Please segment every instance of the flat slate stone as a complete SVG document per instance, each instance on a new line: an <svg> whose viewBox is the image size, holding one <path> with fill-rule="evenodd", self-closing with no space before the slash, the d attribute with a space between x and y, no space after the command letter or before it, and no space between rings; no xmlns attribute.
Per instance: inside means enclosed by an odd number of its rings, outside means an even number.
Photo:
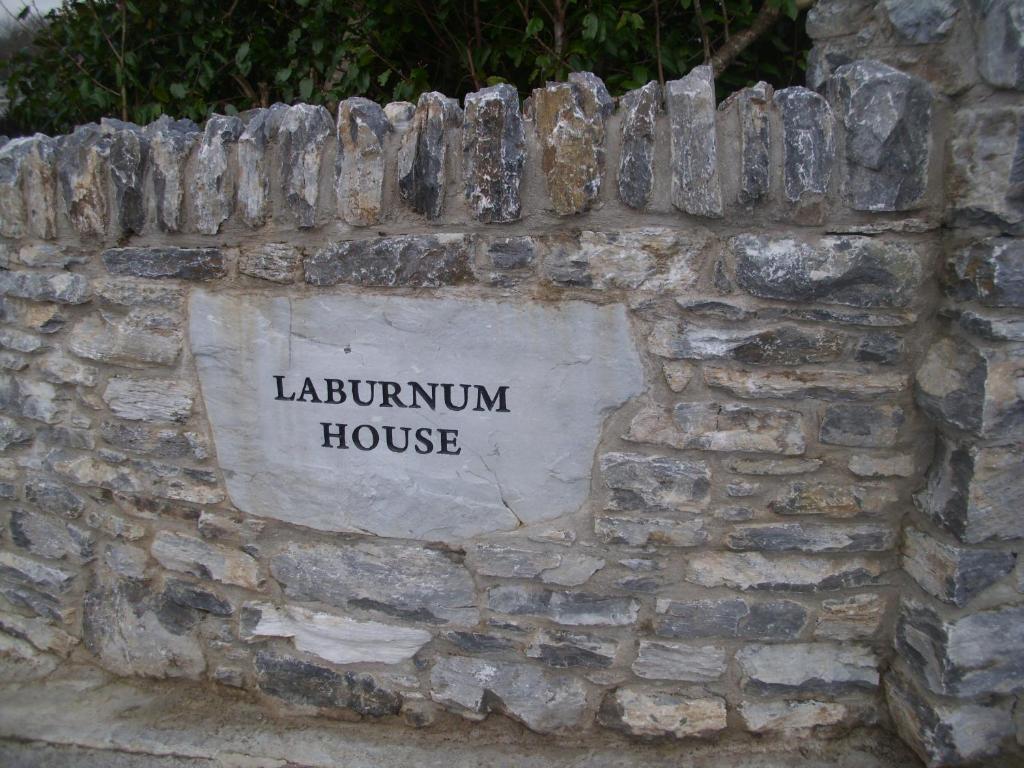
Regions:
<svg viewBox="0 0 1024 768"><path fill-rule="evenodd" d="M672 205L689 214L715 218L721 217L723 212L722 193L717 162L717 143L715 121L715 95L712 67L698 66L683 78L666 83L666 103L671 132L672 184L671 193Z"/></svg>
<svg viewBox="0 0 1024 768"><path fill-rule="evenodd" d="M420 95L410 127L404 134L398 157L398 183L401 196L415 212L425 215L429 219L437 219L443 211L447 185L447 130L458 126L462 119L462 112L456 101L436 92L428 92Z"/></svg>
<svg viewBox="0 0 1024 768"><path fill-rule="evenodd" d="M103 262L110 274L150 278L173 278L191 280L206 280L223 276L225 271L222 253L219 248L183 248L169 246L165 247L145 248L138 247L109 249L103 252Z"/></svg>
<svg viewBox="0 0 1024 768"><path fill-rule="evenodd" d="M485 223L505 223L519 220L521 212L520 189L525 161L525 132L516 88L507 84L499 84L468 94L465 98L465 113L462 148L465 197L475 219Z"/></svg>
<svg viewBox="0 0 1024 768"><path fill-rule="evenodd" d="M371 286L391 287L395 286L436 287L468 281L471 276L469 237L461 235L444 234L440 235L411 235L341 242L326 246L307 259L304 268L306 282L318 286L328 286L343 283Z"/></svg>
<svg viewBox="0 0 1024 768"><path fill-rule="evenodd" d="M150 143L150 157L156 202L156 223L162 231L179 232L182 223L185 186L185 166L192 149L201 135L199 127L190 120L173 120L166 116L162 117L145 127L145 131Z"/></svg>
<svg viewBox="0 0 1024 768"><path fill-rule="evenodd" d="M656 123L662 96L661 88L655 80L627 93L620 100L620 107L624 113L621 131L622 143L617 181L620 199L628 206L635 209L644 209L650 201L654 179L654 151Z"/></svg>
<svg viewBox="0 0 1024 768"><path fill-rule="evenodd" d="M828 189L835 152L834 126L835 120L832 110L824 98L810 89L798 86L776 91L773 101L780 113L782 124L783 154L783 185L786 199L792 202L798 202L803 195L824 195Z"/></svg>
<svg viewBox="0 0 1024 768"><path fill-rule="evenodd" d="M373 101L360 97L352 97L339 103L337 117L338 152L335 167L335 186L338 214L347 223L357 226L366 226L377 222L381 215L383 199L384 159L384 143L388 133L393 132L393 127L383 109Z"/></svg>
<svg viewBox="0 0 1024 768"><path fill-rule="evenodd" d="M455 540L573 513L587 496L594 451L606 416L643 388L643 377L623 307L573 302L524 305L474 300L326 296L302 299L196 292L190 306L190 339L230 498L243 511L321 529L434 540ZM325 441L325 431L336 434L346 424L345 450L337 436Z"/></svg>

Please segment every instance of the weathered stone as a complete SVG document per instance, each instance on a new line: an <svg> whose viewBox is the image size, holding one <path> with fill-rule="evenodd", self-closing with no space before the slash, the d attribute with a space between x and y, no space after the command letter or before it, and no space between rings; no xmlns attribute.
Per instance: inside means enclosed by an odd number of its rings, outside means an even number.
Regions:
<svg viewBox="0 0 1024 768"><path fill-rule="evenodd" d="M177 359L181 350L183 337L181 331L155 332L137 326L131 317L125 318L109 315L102 318L87 318L76 325L68 341L68 349L76 355L91 360L119 365L134 366L141 364L172 365Z"/></svg>
<svg viewBox="0 0 1024 768"><path fill-rule="evenodd" d="M156 224L165 232L179 232L183 222L183 206L185 190L188 185L185 179L185 166L192 149L201 135L199 127L190 120L173 120L165 115L146 127L145 131L150 143L150 156L156 202Z"/></svg>
<svg viewBox="0 0 1024 768"><path fill-rule="evenodd" d="M595 533L603 542L638 547L654 545L663 546L686 547L697 546L707 542L709 535L700 519L684 521L654 517L644 514L637 517L622 517L603 515L595 518Z"/></svg>
<svg viewBox="0 0 1024 768"><path fill-rule="evenodd" d="M983 240L956 252L945 261L942 277L945 293L958 301L976 301L985 306L1024 308L1024 242L1018 239L1000 237Z"/></svg>
<svg viewBox="0 0 1024 768"><path fill-rule="evenodd" d="M960 607L966 605L972 597L1006 576L1013 570L1017 558L1012 553L992 550L974 550L948 545L925 533L909 527L904 534L902 567L926 592L939 599Z"/></svg>
<svg viewBox="0 0 1024 768"><path fill-rule="evenodd" d="M14 328L0 328L0 347L24 353L32 353L44 348L44 340L37 335Z"/></svg>
<svg viewBox="0 0 1024 768"><path fill-rule="evenodd" d="M587 691L582 682L566 674L548 672L533 665L459 657L449 657L438 660L431 672L431 699L445 705L463 709L472 714L481 714L496 709L521 722L529 728L542 733L552 733L582 726L586 717Z"/></svg>
<svg viewBox="0 0 1024 768"><path fill-rule="evenodd" d="M654 181L654 155L656 124L662 98L661 86L655 80L639 88L628 92L620 98L620 109L623 113L621 132L620 162L617 179L619 196L623 203L634 209L643 210L650 202Z"/></svg>
<svg viewBox="0 0 1024 768"><path fill-rule="evenodd" d="M686 388L693 376L694 372L694 366L689 363L678 361L667 361L662 363L662 370L670 390L677 393L682 392Z"/></svg>
<svg viewBox="0 0 1024 768"><path fill-rule="evenodd" d="M926 696L902 675L888 674L885 687L886 699L898 733L929 766L937 766L969 764L1000 752L1003 741L1013 736L1014 726L1010 712L998 705L940 701Z"/></svg>
<svg viewBox="0 0 1024 768"><path fill-rule="evenodd" d="M1024 427L1024 373L1021 366L1024 359L1024 345L996 348L978 346L959 339L943 338L931 344L916 374L915 396L918 404L933 419L987 438L1013 437L1019 435Z"/></svg>
<svg viewBox="0 0 1024 768"><path fill-rule="evenodd" d="M422 214L429 219L436 219L442 214L447 186L447 158L448 132L462 122L462 113L457 101L437 92L428 92L420 95L410 127L403 135L398 157L398 183L401 196L415 212Z"/></svg>
<svg viewBox="0 0 1024 768"><path fill-rule="evenodd" d="M307 104L298 104L286 108L281 115L277 133L280 177L285 207L291 218L300 229L316 226L319 195L320 169L325 146L335 127L330 114L324 107Z"/></svg>
<svg viewBox="0 0 1024 768"><path fill-rule="evenodd" d="M802 643L785 645L759 645L747 646L739 651L736 658L745 679L744 687L764 692L773 692L797 690L810 692L841 693L859 689L874 689L879 685L878 659L870 649L863 646L820 643Z"/></svg>
<svg viewBox="0 0 1024 768"><path fill-rule="evenodd" d="M487 605L490 610L511 615L533 615L545 617L559 624L575 626L625 626L636 622L640 605L636 599L579 592L555 592L534 587L498 586L487 590Z"/></svg>
<svg viewBox="0 0 1024 768"><path fill-rule="evenodd" d="M0 271L0 293L8 296L43 302L56 302L62 304L81 304L90 300L92 293L88 279L81 275L64 272L60 273L19 272Z"/></svg>
<svg viewBox="0 0 1024 768"><path fill-rule="evenodd" d="M477 632L457 631L449 631L440 635L461 650L471 654L501 653L513 650L515 646L511 639L497 635Z"/></svg>
<svg viewBox="0 0 1024 768"><path fill-rule="evenodd" d="M4 451L13 446L23 445L32 441L33 437L32 433L24 428L16 421L9 417L0 415L0 451Z"/></svg>
<svg viewBox="0 0 1024 768"><path fill-rule="evenodd" d="M917 473L914 455L904 454L893 456L873 456L856 454L851 456L847 466L850 471L859 477L870 478L895 477L912 477Z"/></svg>
<svg viewBox="0 0 1024 768"><path fill-rule="evenodd" d="M824 328L809 332L795 326L786 325L773 328L741 330L731 329L705 328L689 325L678 328L671 323L657 325L650 341L652 351L661 356L697 360L732 360L753 364L771 364L793 366L802 364L834 361L843 356L845 337Z"/></svg>
<svg viewBox="0 0 1024 768"><path fill-rule="evenodd" d="M66 396L49 383L24 379L17 380L16 390L17 396L15 412L23 417L48 424L56 424L62 421L66 413Z"/></svg>
<svg viewBox="0 0 1024 768"><path fill-rule="evenodd" d="M755 733L771 733L789 736L799 736L815 728L842 724L849 719L850 711L846 705L839 703L808 700L804 701L745 701L737 708L744 727L749 731Z"/></svg>
<svg viewBox="0 0 1024 768"><path fill-rule="evenodd" d="M244 115L245 127L238 138L237 149L238 166L237 201L243 221L249 226L255 228L264 225L271 214L271 190L270 145L276 138L282 115L289 108L282 104L275 104L269 108L252 110Z"/></svg>
<svg viewBox="0 0 1024 768"><path fill-rule="evenodd" d="M399 714L402 702L402 696L385 685L370 673L349 671L342 674L323 666L286 656L281 656L268 651L258 651L255 657L254 665L260 690L295 705L323 708L346 708L365 716L378 717Z"/></svg>
<svg viewBox="0 0 1024 768"><path fill-rule="evenodd" d="M976 109L965 109L955 113L950 130L950 147L951 165L947 185L949 191L952 223L959 226L994 225L1012 234L1024 234L1024 145L1024 109L1012 107L988 107Z"/></svg>
<svg viewBox="0 0 1024 768"><path fill-rule="evenodd" d="M606 416L643 389L642 374L623 307L565 301L554 308L536 302L523 305L469 299L321 296L306 299L194 292L191 307L191 342L222 468L233 503L243 511L316 528L437 541L455 541L574 513L588 496L593 455ZM377 426L377 450L370 450L370 428L355 422L344 438L324 442L324 423L369 418L379 404L383 425L404 424L403 428ZM410 432L418 427L435 452L414 451ZM458 432L457 445L440 445L439 424ZM337 483L339 461L358 482ZM485 384L430 384L457 376ZM322 388L342 384L345 401ZM323 389L316 397L297 394L305 386ZM574 342L566 347L561 329L571 330ZM350 376L329 385L321 376ZM324 357L325 350L335 350L334 364ZM258 332L260 345L247 342ZM375 380L386 372L391 383Z"/></svg>
<svg viewBox="0 0 1024 768"><path fill-rule="evenodd" d="M995 694L1015 694L1024 689L1024 661L1019 652L1024 636L1024 606L1010 606L968 614L958 619L945 620L932 608L908 599L902 603L895 634L895 647L903 659L927 688L937 694L964 698Z"/></svg>
<svg viewBox="0 0 1024 768"><path fill-rule="evenodd" d="M478 274L479 278L494 285L511 286L530 275L538 259L536 238L525 237L509 237L478 239L478 261L484 274Z"/></svg>
<svg viewBox="0 0 1024 768"><path fill-rule="evenodd" d="M12 543L36 556L54 559L68 559L80 561L86 561L92 558L95 541L90 533L77 525L69 524L34 510L22 508L16 508L11 511L9 525Z"/></svg>
<svg viewBox="0 0 1024 768"><path fill-rule="evenodd" d="M835 153L834 125L835 119L830 107L824 98L809 89L798 86L780 90L774 94L773 102L781 115L783 148L783 186L786 199L792 202L799 202L805 196L823 196L828 190Z"/></svg>
<svg viewBox="0 0 1024 768"><path fill-rule="evenodd" d="M965 542L976 544L991 538L1006 539L1024 538L1024 523L1016 512L1024 499L1024 482L1019 471L1022 451L1020 446L1011 445L987 448L961 445L940 436L936 444L935 455L928 473L928 487L916 496L917 505L936 522Z"/></svg>
<svg viewBox="0 0 1024 768"><path fill-rule="evenodd" d="M239 259L239 273L281 284L295 283L297 272L302 260L302 253L299 248L285 243L265 243L243 250Z"/></svg>
<svg viewBox="0 0 1024 768"><path fill-rule="evenodd" d="M367 226L377 223L382 216L384 168L384 144L387 134L395 129L384 110L374 102L360 96L342 100L338 106L336 131L339 144L335 170L335 187L338 216L347 223L357 226Z"/></svg>
<svg viewBox="0 0 1024 768"><path fill-rule="evenodd" d="M844 598L829 599L822 601L813 634L814 638L842 641L871 638L875 635L885 615L887 604L883 597L877 594L863 593Z"/></svg>
<svg viewBox="0 0 1024 768"><path fill-rule="evenodd" d="M966 332L987 340L996 341L1012 341L1019 342L1024 341L1024 318L1000 316L985 314L971 310L966 310L959 313L958 321L961 328Z"/></svg>
<svg viewBox="0 0 1024 768"><path fill-rule="evenodd" d="M519 220L521 213L520 188L525 160L525 134L516 88L507 84L499 84L468 94L465 98L465 115L462 138L463 170L466 200L474 217L485 223L505 223Z"/></svg>
<svg viewBox="0 0 1024 768"><path fill-rule="evenodd" d="M846 129L844 193L852 208L867 211L901 211L921 206L927 186L931 142L932 90L927 82L875 61L864 60L838 68L829 81L829 97Z"/></svg>
<svg viewBox="0 0 1024 768"><path fill-rule="evenodd" d="M177 605L218 616L227 617L233 615L233 609L230 603L211 591L196 584L175 579L165 578L163 596Z"/></svg>
<svg viewBox="0 0 1024 768"><path fill-rule="evenodd" d="M136 279L132 277L100 278L93 283L97 297L107 304L150 310L157 308L170 310L175 319L168 325L175 326L180 323L182 305L185 297L185 289L181 286L157 280L148 281Z"/></svg>
<svg viewBox="0 0 1024 768"><path fill-rule="evenodd" d="M751 639L765 641L795 639L807 623L807 610L799 604L791 601L773 601L749 602L738 598L708 599L685 601L659 598L656 603L655 632L658 636L684 639L710 637Z"/></svg>
<svg viewBox="0 0 1024 768"><path fill-rule="evenodd" d="M432 636L424 630L368 621L358 621L351 618L291 605L278 607L268 603L248 603L243 606L240 633L243 639L250 640L266 637L291 637L297 650L315 655L337 664L372 662L392 664L410 659Z"/></svg>
<svg viewBox="0 0 1024 768"><path fill-rule="evenodd" d="M808 556L785 555L768 558L761 553L701 553L690 557L686 566L685 579L706 587L726 586L743 590L754 589L801 592L842 589L876 583L883 572L883 566L880 562L860 557L850 557L838 560Z"/></svg>
<svg viewBox="0 0 1024 768"><path fill-rule="evenodd" d="M699 646L695 644L690 644L640 639L637 657L631 667L633 673L642 678L696 682L705 682L719 679L726 672L726 654L723 648L712 645Z"/></svg>
<svg viewBox="0 0 1024 768"><path fill-rule="evenodd" d="M890 22L902 38L912 43L922 44L939 42L947 36L955 21L959 5L953 0L884 0L884 7Z"/></svg>
<svg viewBox="0 0 1024 768"><path fill-rule="evenodd" d="M186 458L203 459L208 456L206 442L200 434L144 424L128 424L119 422L103 421L100 426L100 432L105 442L119 449L148 454L160 458Z"/></svg>
<svg viewBox="0 0 1024 768"><path fill-rule="evenodd" d="M144 195L144 181L148 170L150 149L149 140L142 128L134 124L104 117L101 123L101 132L110 138L109 170L114 189L113 208L120 231L140 234L145 226L147 210Z"/></svg>
<svg viewBox="0 0 1024 768"><path fill-rule="evenodd" d="M814 523L763 523L735 527L727 536L726 545L732 550L774 552L796 551L812 553L829 552L878 552L892 549L896 542L896 531L891 527L879 524L867 523L852 525L830 525Z"/></svg>
<svg viewBox="0 0 1024 768"><path fill-rule="evenodd" d="M465 282L471 279L471 241L469 236L450 234L436 235L410 235L363 240L338 242L325 247L306 259L304 269L306 283L318 286L327 286L345 283L367 286L386 286L437 287Z"/></svg>
<svg viewBox="0 0 1024 768"><path fill-rule="evenodd" d="M897 372L869 373L848 370L807 368L794 370L770 371L730 368L714 363L704 365L704 381L708 386L722 388L741 398L798 398L811 397L849 399L867 399L882 395L899 393L909 389L910 380L906 374Z"/></svg>
<svg viewBox="0 0 1024 768"><path fill-rule="evenodd" d="M224 221L228 219L234 209L235 191L230 172L231 156L244 127L239 117L214 115L208 118L195 156L191 186L193 192L192 207L195 227L201 234L216 234Z"/></svg>
<svg viewBox="0 0 1024 768"><path fill-rule="evenodd" d="M736 102L740 136L740 182L739 201L745 203L755 202L769 195L771 184L771 157L772 147L769 117L769 108L773 100L773 87L762 81L755 85L735 92L720 108L725 107L731 102Z"/></svg>
<svg viewBox="0 0 1024 768"><path fill-rule="evenodd" d="M1024 90L1024 10L1013 0L993 0L977 5L980 18L977 44L978 68L983 78L989 83L997 87Z"/></svg>
<svg viewBox="0 0 1024 768"><path fill-rule="evenodd" d="M102 560L105 566L116 576L134 580L143 580L147 578L148 555L145 550L135 546L120 544L109 544L104 548Z"/></svg>
<svg viewBox="0 0 1024 768"><path fill-rule="evenodd" d="M38 616L62 622L73 612L66 594L72 588L75 577L74 572L53 565L43 564L18 554L0 550L0 593L13 605L24 607Z"/></svg>
<svg viewBox="0 0 1024 768"><path fill-rule="evenodd" d="M26 232L27 225L25 205L22 188L25 162L31 146L31 138L21 138L5 143L0 149L0 235L11 238L21 238Z"/></svg>
<svg viewBox="0 0 1024 768"><path fill-rule="evenodd" d="M660 406L650 404L641 409L633 419L626 440L664 444L681 449L696 449L712 451L747 451L799 455L805 451L802 416L800 412L723 403L684 403L677 404L670 415Z"/></svg>
<svg viewBox="0 0 1024 768"><path fill-rule="evenodd" d="M821 483L795 482L782 489L776 497L769 504L769 509L778 515L820 515L839 518L856 517L863 513L876 514L882 511L896 499L895 495L886 487Z"/></svg>
<svg viewBox="0 0 1024 768"><path fill-rule="evenodd" d="M903 409L899 406L836 403L827 405L819 433L819 440L826 444L866 448L889 448L895 446L899 439L900 430L906 421Z"/></svg>
<svg viewBox="0 0 1024 768"><path fill-rule="evenodd" d="M38 303L33 301L19 300L10 295L0 296L0 317L3 321L47 335L55 333L63 328L67 321L67 307L54 303Z"/></svg>
<svg viewBox="0 0 1024 768"><path fill-rule="evenodd" d="M210 470L186 468L168 464L159 464L142 460L131 460L130 467L138 473L139 478L153 496L196 504L216 504L224 500L225 496L219 486L217 474Z"/></svg>
<svg viewBox="0 0 1024 768"><path fill-rule="evenodd" d="M127 467L109 463L88 455L72 455L62 452L54 452L47 457L47 464L61 478L77 485L90 486L125 492L139 492L144 487L141 479Z"/></svg>
<svg viewBox="0 0 1024 768"><path fill-rule="evenodd" d="M707 230L681 232L675 228L626 229L611 233L584 231L576 237L554 237L545 239L546 251L543 267L544 277L555 284L598 289L635 289L657 291L682 291L694 287L699 277L701 253L711 239Z"/></svg>
<svg viewBox="0 0 1024 768"><path fill-rule="evenodd" d="M597 200L604 179L606 122L613 110L614 103L602 81L591 73L571 73L569 83L553 83L533 91L532 98L535 130L541 149L541 165L553 210L559 215L571 215L589 210Z"/></svg>
<svg viewBox="0 0 1024 768"><path fill-rule="evenodd" d="M717 141L715 123L715 101L713 71L709 65L695 67L685 78L666 82L666 103L671 133L672 182L671 193L672 204L680 210L693 215L718 218L723 212L721 185L717 165Z"/></svg>
<svg viewBox="0 0 1024 768"><path fill-rule="evenodd" d="M86 501L62 484L45 477L35 476L28 479L25 485L25 496L26 500L35 504L44 510L71 518L78 518L85 508Z"/></svg>
<svg viewBox="0 0 1024 768"><path fill-rule="evenodd" d="M651 457L638 454L610 453L600 456L600 467L604 483L612 493L607 509L618 510L643 510L667 512L698 508L706 505L710 483L710 472L705 462L664 457Z"/></svg>
<svg viewBox="0 0 1024 768"><path fill-rule="evenodd" d="M191 413L196 392L190 383L164 379L143 379L115 376L109 380L102 397L104 401L116 415L122 418L135 421L185 422Z"/></svg>
<svg viewBox="0 0 1024 768"><path fill-rule="evenodd" d="M167 531L159 531L154 539L151 549L152 556L166 568L251 589L257 589L261 581L256 560L248 554L208 543L200 539Z"/></svg>
<svg viewBox="0 0 1024 768"><path fill-rule="evenodd" d="M0 616L0 631L10 636L28 641L39 650L54 653L65 658L79 642L77 638L39 618L28 618L11 613L3 612Z"/></svg>
<svg viewBox="0 0 1024 768"><path fill-rule="evenodd" d="M21 371L28 367L29 363L28 358L23 355L17 353L5 351L0 351L0 369L11 371Z"/></svg>
<svg viewBox="0 0 1024 768"><path fill-rule="evenodd" d="M896 365L902 363L906 358L906 351L902 339L897 335L886 332L866 334L858 343L854 352L854 358L857 362L874 363L881 365Z"/></svg>
<svg viewBox="0 0 1024 768"><path fill-rule="evenodd" d="M875 5L871 0L822 0L809 9L806 22L808 35L815 40L823 40L855 34L863 30L866 25L870 24Z"/></svg>
<svg viewBox="0 0 1024 768"><path fill-rule="evenodd" d="M821 302L862 307L905 307L911 304L922 280L922 259L915 247L905 243L881 241L871 237L853 236L828 236L814 242L754 235L740 235L729 240L736 259L736 279L740 288L758 297L801 302Z"/></svg>
<svg viewBox="0 0 1024 768"><path fill-rule="evenodd" d="M785 476L812 473L821 467L824 463L819 459L754 459L738 457L727 457L726 466L731 472L762 476Z"/></svg>
<svg viewBox="0 0 1024 768"><path fill-rule="evenodd" d="M726 728L726 704L724 699L717 697L695 699L676 694L648 690L633 687L617 688L605 698L598 715L601 724L634 736L672 736L678 738L703 738L710 737Z"/></svg>
<svg viewBox="0 0 1024 768"><path fill-rule="evenodd" d="M77 127L74 133L62 137L59 144L57 165L59 182L65 209L74 228L80 235L97 236L105 234L109 220L108 179L108 164L111 142L110 138L101 134L98 125L91 123Z"/></svg>
<svg viewBox="0 0 1024 768"><path fill-rule="evenodd" d="M613 665L619 644L614 640L597 636L592 634L553 629L541 629L524 652L527 657L537 659L551 667L562 668L589 668L604 669Z"/></svg>
<svg viewBox="0 0 1024 768"><path fill-rule="evenodd" d="M284 585L286 595L299 600L314 600L342 608L372 610L386 615L429 624L475 624L479 617L475 602L473 583L468 571L438 551L401 545L364 543L344 546L314 545L308 546L290 545L271 559L271 574Z"/></svg>
<svg viewBox="0 0 1024 768"><path fill-rule="evenodd" d="M223 255L219 248L184 248L167 246L150 248L115 248L105 250L102 255L104 264L110 274L149 278L168 278L190 280L206 280L221 277L225 274Z"/></svg>
<svg viewBox="0 0 1024 768"><path fill-rule="evenodd" d="M57 234L58 189L57 166L57 141L41 134L36 134L27 140L26 151L21 177L21 183L27 229L27 233L38 238L53 239ZM52 266L47 264L30 264L23 257L22 261L29 266Z"/></svg>

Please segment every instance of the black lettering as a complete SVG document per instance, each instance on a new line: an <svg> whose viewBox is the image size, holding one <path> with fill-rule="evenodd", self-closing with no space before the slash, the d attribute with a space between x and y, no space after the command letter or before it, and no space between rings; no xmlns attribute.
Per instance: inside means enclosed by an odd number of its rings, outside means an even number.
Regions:
<svg viewBox="0 0 1024 768"><path fill-rule="evenodd" d="M357 405L364 406L373 405L375 388L377 382L372 380L364 382L357 380L350 380L349 382L351 387L353 400ZM359 391L359 384L364 383L369 384L369 398L365 401L360 398Z"/></svg>
<svg viewBox="0 0 1024 768"><path fill-rule="evenodd" d="M403 445L399 447L394 444L393 436L397 427L389 426L384 426L385 440L387 448L392 452L401 453L405 452L409 446L409 436L412 428L407 427L402 427L397 429L405 434L405 440Z"/></svg>
<svg viewBox="0 0 1024 768"><path fill-rule="evenodd" d="M418 454L428 454L433 452L434 448L432 440L430 438L432 431L430 428L418 428L415 433L415 437L417 444L414 450Z"/></svg>
<svg viewBox="0 0 1024 768"><path fill-rule="evenodd" d="M410 407L415 408L419 408L418 397L422 397L431 410L436 410L436 393L437 383L429 383L426 385L430 387L430 394L428 395L425 389L418 382L407 382L412 390L412 402Z"/></svg>
<svg viewBox="0 0 1024 768"><path fill-rule="evenodd" d="M337 449L348 449L345 435L347 424L339 424L321 423L323 430L323 442L322 447L327 448L331 448L331 441L335 439L338 441ZM334 430L330 429L333 425Z"/></svg>
<svg viewBox="0 0 1024 768"><path fill-rule="evenodd" d="M355 428L352 433L352 440L356 447L364 451L369 451L375 449L379 443L379 434L373 426L364 424ZM360 433L364 429L369 431L372 436L373 443L369 445L365 445L360 437Z"/></svg>
<svg viewBox="0 0 1024 768"><path fill-rule="evenodd" d="M315 387L312 381L309 377L306 377L298 399L299 402L311 402L320 403L322 402L316 391ZM310 397L307 399L307 394Z"/></svg>
<svg viewBox="0 0 1024 768"><path fill-rule="evenodd" d="M347 397L343 390L344 381L336 379L324 379L327 388L326 393L326 398L325 402L329 404L337 404L344 403ZM337 394L337 399L334 398Z"/></svg>
<svg viewBox="0 0 1024 768"><path fill-rule="evenodd" d="M473 411L486 411L509 412L506 402L506 394L509 388L507 385L499 386L495 394L492 398L483 385L475 385L477 396L477 404ZM496 410L494 407L497 404L499 406Z"/></svg>
<svg viewBox="0 0 1024 768"><path fill-rule="evenodd" d="M458 436L458 430L442 429L438 430L441 440L441 444L438 454L461 455L461 447L453 451L447 448L457 448L456 443Z"/></svg>
<svg viewBox="0 0 1024 768"><path fill-rule="evenodd" d="M452 388L457 385L447 384L441 384L444 394L444 401L447 408L452 411L459 411L463 410L467 407L469 399L469 385L465 384L459 385L463 390L463 397L462 404L456 407L452 400Z"/></svg>
<svg viewBox="0 0 1024 768"><path fill-rule="evenodd" d="M407 406L399 399L398 395L401 390L401 386L397 382L381 381L382 398L381 407L392 407L391 401L393 400L398 407L404 408Z"/></svg>
<svg viewBox="0 0 1024 768"><path fill-rule="evenodd" d="M296 396L293 391L288 397L285 397L283 391L283 382L286 376L280 375L273 376L276 382L277 395L274 400L285 401L294 401Z"/></svg>

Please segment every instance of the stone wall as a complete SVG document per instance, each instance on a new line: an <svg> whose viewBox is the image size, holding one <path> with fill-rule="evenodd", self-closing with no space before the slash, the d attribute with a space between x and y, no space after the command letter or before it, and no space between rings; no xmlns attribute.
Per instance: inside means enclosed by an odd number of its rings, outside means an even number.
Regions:
<svg viewBox="0 0 1024 768"><path fill-rule="evenodd" d="M196 125L164 118L144 128L109 119L59 138L16 139L0 148L2 262L0 648L27 679L41 679L69 664L95 664L119 676L196 679L250 690L286 711L381 720L381 727L454 729L497 712L541 733L688 739L836 737L863 726L893 729L934 767L1017 754L1016 696L1024 687L1024 572L1015 562L1024 529L1021 442L1024 437L1024 175L1024 20L1016 3L820 1L810 14L811 88L747 87L716 107L709 69L612 99L597 76L579 72L520 101L513 88L495 85L458 102L432 92L413 104L344 100L334 116L319 106L279 106ZM344 356L350 340L401 350L407 336L429 357L497 354L509 376L546 384L494 432L516 434L518 455L466 457L456 479L373 460L373 475L320 464L289 443L291 419L253 400L251 376L266 350L299 358L319 343Z"/></svg>

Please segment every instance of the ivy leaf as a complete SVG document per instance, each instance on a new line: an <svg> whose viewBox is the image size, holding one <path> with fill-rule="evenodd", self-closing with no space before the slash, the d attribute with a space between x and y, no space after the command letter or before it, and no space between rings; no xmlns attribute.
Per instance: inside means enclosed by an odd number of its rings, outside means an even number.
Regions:
<svg viewBox="0 0 1024 768"><path fill-rule="evenodd" d="M175 82L170 85L169 88L171 95L177 99L184 99L188 92L185 83Z"/></svg>
<svg viewBox="0 0 1024 768"><path fill-rule="evenodd" d="M594 13L588 13L583 20L583 38L586 39L591 40L596 39L600 24L599 20Z"/></svg>
<svg viewBox="0 0 1024 768"><path fill-rule="evenodd" d="M249 42L244 42L238 48L235 55L235 61L238 66L242 67L247 59L250 51L250 46Z"/></svg>
<svg viewBox="0 0 1024 768"><path fill-rule="evenodd" d="M302 101L308 101L312 93L314 85L313 79L309 77L301 79L299 86L299 96Z"/></svg>
<svg viewBox="0 0 1024 768"><path fill-rule="evenodd" d="M526 28L525 37L534 37L544 30L544 23L543 19L537 16L533 16L529 21Z"/></svg>
<svg viewBox="0 0 1024 768"><path fill-rule="evenodd" d="M287 82L290 78L292 74L292 67L285 67L277 70L275 74L275 81L278 83L283 83Z"/></svg>

